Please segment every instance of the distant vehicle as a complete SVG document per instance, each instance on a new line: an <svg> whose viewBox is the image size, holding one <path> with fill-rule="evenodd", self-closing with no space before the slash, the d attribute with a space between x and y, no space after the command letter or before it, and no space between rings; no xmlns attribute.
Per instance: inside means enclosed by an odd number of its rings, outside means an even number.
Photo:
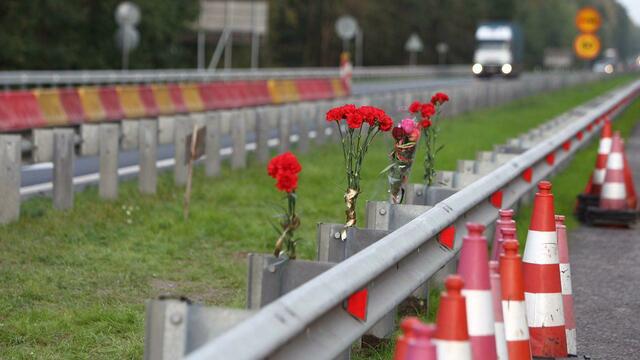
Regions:
<svg viewBox="0 0 640 360"><path fill-rule="evenodd" d="M613 48L609 48L604 51L604 56L593 64L593 72L599 73L612 74L618 70L622 70L623 64L620 63L617 50Z"/></svg>
<svg viewBox="0 0 640 360"><path fill-rule="evenodd" d="M499 75L507 77L517 77L521 72L523 68L523 61L524 41L520 27L517 24L509 22L486 22L480 24L476 32L476 49L474 55L474 63L472 67L472 72L479 77L489 77L493 75Z"/></svg>

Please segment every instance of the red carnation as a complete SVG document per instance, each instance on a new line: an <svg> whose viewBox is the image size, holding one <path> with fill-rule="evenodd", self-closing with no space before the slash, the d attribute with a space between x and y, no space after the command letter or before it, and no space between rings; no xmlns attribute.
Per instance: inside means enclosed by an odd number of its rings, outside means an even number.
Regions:
<svg viewBox="0 0 640 360"><path fill-rule="evenodd" d="M339 121L345 119L346 119L347 115L356 111L356 109L355 105L351 104L347 104L342 106L331 109L327 112L326 116L326 120L329 121Z"/></svg>
<svg viewBox="0 0 640 360"><path fill-rule="evenodd" d="M431 119L430 121L427 117L420 122L420 126L425 129L429 128L432 124Z"/></svg>
<svg viewBox="0 0 640 360"><path fill-rule="evenodd" d="M353 111L355 112L348 113L346 116L346 121L349 128L354 129L360 128L362 125L364 120L362 114L358 111Z"/></svg>
<svg viewBox="0 0 640 360"><path fill-rule="evenodd" d="M440 105L450 100L447 94L440 92L439 92L434 95L433 95L431 99L431 103L434 105Z"/></svg>
<svg viewBox="0 0 640 360"><path fill-rule="evenodd" d="M421 108L421 103L417 101L414 101L409 107L409 109L408 109L410 113L415 113L420 112Z"/></svg>
<svg viewBox="0 0 640 360"><path fill-rule="evenodd" d="M388 131L392 128L394 123L393 122L392 118L385 114L384 114L378 119L379 129L384 132Z"/></svg>
<svg viewBox="0 0 640 360"><path fill-rule="evenodd" d="M276 181L276 186L280 191L289 192L287 193L294 191L297 187L298 176L295 173L283 172L278 174L276 178L277 182Z"/></svg>
<svg viewBox="0 0 640 360"><path fill-rule="evenodd" d="M421 105L421 114L423 118L428 118L435 114L436 112L435 106L431 103L426 103Z"/></svg>

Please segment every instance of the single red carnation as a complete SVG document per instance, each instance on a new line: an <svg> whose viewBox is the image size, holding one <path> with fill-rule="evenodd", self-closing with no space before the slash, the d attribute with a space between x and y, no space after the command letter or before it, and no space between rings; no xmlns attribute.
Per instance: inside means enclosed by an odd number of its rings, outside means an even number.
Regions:
<svg viewBox="0 0 640 360"><path fill-rule="evenodd" d="M426 118L430 117L435 114L436 110L434 105L431 103L426 103L421 105L421 114L423 118Z"/></svg>
<svg viewBox="0 0 640 360"><path fill-rule="evenodd" d="M271 159L267 167L267 171L269 176L273 178L277 178L280 174L285 173L296 174L300 172L302 168L296 157L292 152L286 152Z"/></svg>
<svg viewBox="0 0 640 360"><path fill-rule="evenodd" d="M346 119L347 115L356 111L357 109L355 105L351 104L347 104L342 106L331 109L327 112L326 117L326 121L338 121Z"/></svg>
<svg viewBox="0 0 640 360"><path fill-rule="evenodd" d="M434 105L439 105L449 101L449 98L447 94L440 92L439 92L434 95L433 95L431 99L431 103Z"/></svg>
<svg viewBox="0 0 640 360"><path fill-rule="evenodd" d="M425 129L430 127L432 124L431 120L429 118L425 118L420 122L420 126Z"/></svg>
<svg viewBox="0 0 640 360"><path fill-rule="evenodd" d="M297 187L298 177L296 174L288 172L280 172L276 178L277 182L276 181L276 186L278 190L286 192L290 192L294 191Z"/></svg>
<svg viewBox="0 0 640 360"><path fill-rule="evenodd" d="M358 111L354 112L352 112L346 115L346 121L349 128L354 129L360 128L362 125L364 120L362 114Z"/></svg>
<svg viewBox="0 0 640 360"><path fill-rule="evenodd" d="M422 104L418 101L414 101L409 107L409 109L408 109L410 113L415 113L420 112Z"/></svg>
<svg viewBox="0 0 640 360"><path fill-rule="evenodd" d="M378 120L378 125L380 130L384 132L388 131L392 128L394 123L392 119L388 115L384 114Z"/></svg>

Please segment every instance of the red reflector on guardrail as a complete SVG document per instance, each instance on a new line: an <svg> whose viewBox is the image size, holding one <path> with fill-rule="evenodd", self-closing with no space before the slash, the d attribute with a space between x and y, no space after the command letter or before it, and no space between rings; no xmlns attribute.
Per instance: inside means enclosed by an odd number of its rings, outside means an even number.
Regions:
<svg viewBox="0 0 640 360"><path fill-rule="evenodd" d="M545 160L547 163L547 164L551 166L554 165L555 161L555 154L553 153L551 153L546 156Z"/></svg>
<svg viewBox="0 0 640 360"><path fill-rule="evenodd" d="M571 141L569 140L564 143L563 144L562 146L565 151L569 151L571 147Z"/></svg>
<svg viewBox="0 0 640 360"><path fill-rule="evenodd" d="M349 314L358 319L362 321L366 321L367 310L368 296L368 289L366 288L355 293L348 298L345 305L345 309Z"/></svg>
<svg viewBox="0 0 640 360"><path fill-rule="evenodd" d="M453 249L454 245L455 237L455 227L456 226L452 225L440 231L442 232L437 237L439 243L449 249Z"/></svg>
<svg viewBox="0 0 640 360"><path fill-rule="evenodd" d="M502 207L503 197L503 192L500 190L492 194L489 200L490 200L490 202L494 207L499 209Z"/></svg>
<svg viewBox="0 0 640 360"><path fill-rule="evenodd" d="M532 180L533 170L532 168L528 168L522 173L522 177L527 183L531 183Z"/></svg>

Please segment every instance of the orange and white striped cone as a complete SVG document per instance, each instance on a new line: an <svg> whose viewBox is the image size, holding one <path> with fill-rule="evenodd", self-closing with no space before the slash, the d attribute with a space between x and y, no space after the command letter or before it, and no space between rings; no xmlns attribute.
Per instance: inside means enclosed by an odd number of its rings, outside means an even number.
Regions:
<svg viewBox="0 0 640 360"><path fill-rule="evenodd" d="M569 355L577 356L576 328L572 290L571 274L569 258L569 251L567 237L566 227L564 223L565 219L564 215L555 215L556 224L559 256L563 306L565 321L567 344L567 350Z"/></svg>
<svg viewBox="0 0 640 360"><path fill-rule="evenodd" d="M513 239L514 229L508 228L502 231L506 238L503 243L504 251L500 258L499 266L501 279L502 308L504 323L505 339L507 344L508 356L508 360L531 360L531 354L529 330L526 314L526 309L523 274L523 267L521 259L518 253L518 242ZM510 231L511 237L508 236Z"/></svg>
<svg viewBox="0 0 640 360"><path fill-rule="evenodd" d="M505 227L516 227L514 219L513 221L514 209L501 209L497 212L499 213L499 217L496 223L495 231L494 236L492 247L492 253L491 260L499 260L499 255L503 252L502 245L502 236L501 229Z"/></svg>
<svg viewBox="0 0 640 360"><path fill-rule="evenodd" d="M472 360L471 346L467 326L467 319L465 298L461 293L464 283L461 277L457 275L449 275L445 281L446 291L441 294L440 302L436 320L436 332L434 338L437 351L437 358L440 360Z"/></svg>
<svg viewBox="0 0 640 360"><path fill-rule="evenodd" d="M491 291L493 303L493 308L495 324L494 328L495 332L495 336L497 355L497 360L508 360L508 352L505 337L502 303L501 286L501 279L499 271L499 262L494 260L489 261L490 277Z"/></svg>
<svg viewBox="0 0 640 360"><path fill-rule="evenodd" d="M435 327L431 324L425 324L415 317L409 317L402 320L400 327L403 332L398 339L393 360L436 360L436 348L431 340L435 332Z"/></svg>
<svg viewBox="0 0 640 360"><path fill-rule="evenodd" d="M595 168L592 174L590 183L592 185L584 191L593 195L600 195L602 187L604 183L606 165L608 156L611 151L612 143L612 128L610 119L607 117L603 126L599 143L598 152Z"/></svg>
<svg viewBox="0 0 640 360"><path fill-rule="evenodd" d="M541 181L538 185L539 190L535 196L532 215L523 256L523 268L527 317L531 342L532 355L539 357L567 357L567 346L561 288L553 196L551 192L551 183L547 181Z"/></svg>
<svg viewBox="0 0 640 360"><path fill-rule="evenodd" d="M622 142L619 134L617 131L613 137L611 152L608 157L605 178L600 197L600 202L599 207L603 209L612 210L621 210L627 208L627 198L624 171L624 159L623 155L624 151Z"/></svg>
<svg viewBox="0 0 640 360"><path fill-rule="evenodd" d="M458 268L458 273L464 281L464 286L462 292L465 298L467 315L467 324L472 350L472 356L474 360L493 360L497 359L495 336L495 320L493 310L491 288L489 276L487 241L483 234L485 229L484 225L476 223L470 223L466 225L468 233L463 239Z"/></svg>

